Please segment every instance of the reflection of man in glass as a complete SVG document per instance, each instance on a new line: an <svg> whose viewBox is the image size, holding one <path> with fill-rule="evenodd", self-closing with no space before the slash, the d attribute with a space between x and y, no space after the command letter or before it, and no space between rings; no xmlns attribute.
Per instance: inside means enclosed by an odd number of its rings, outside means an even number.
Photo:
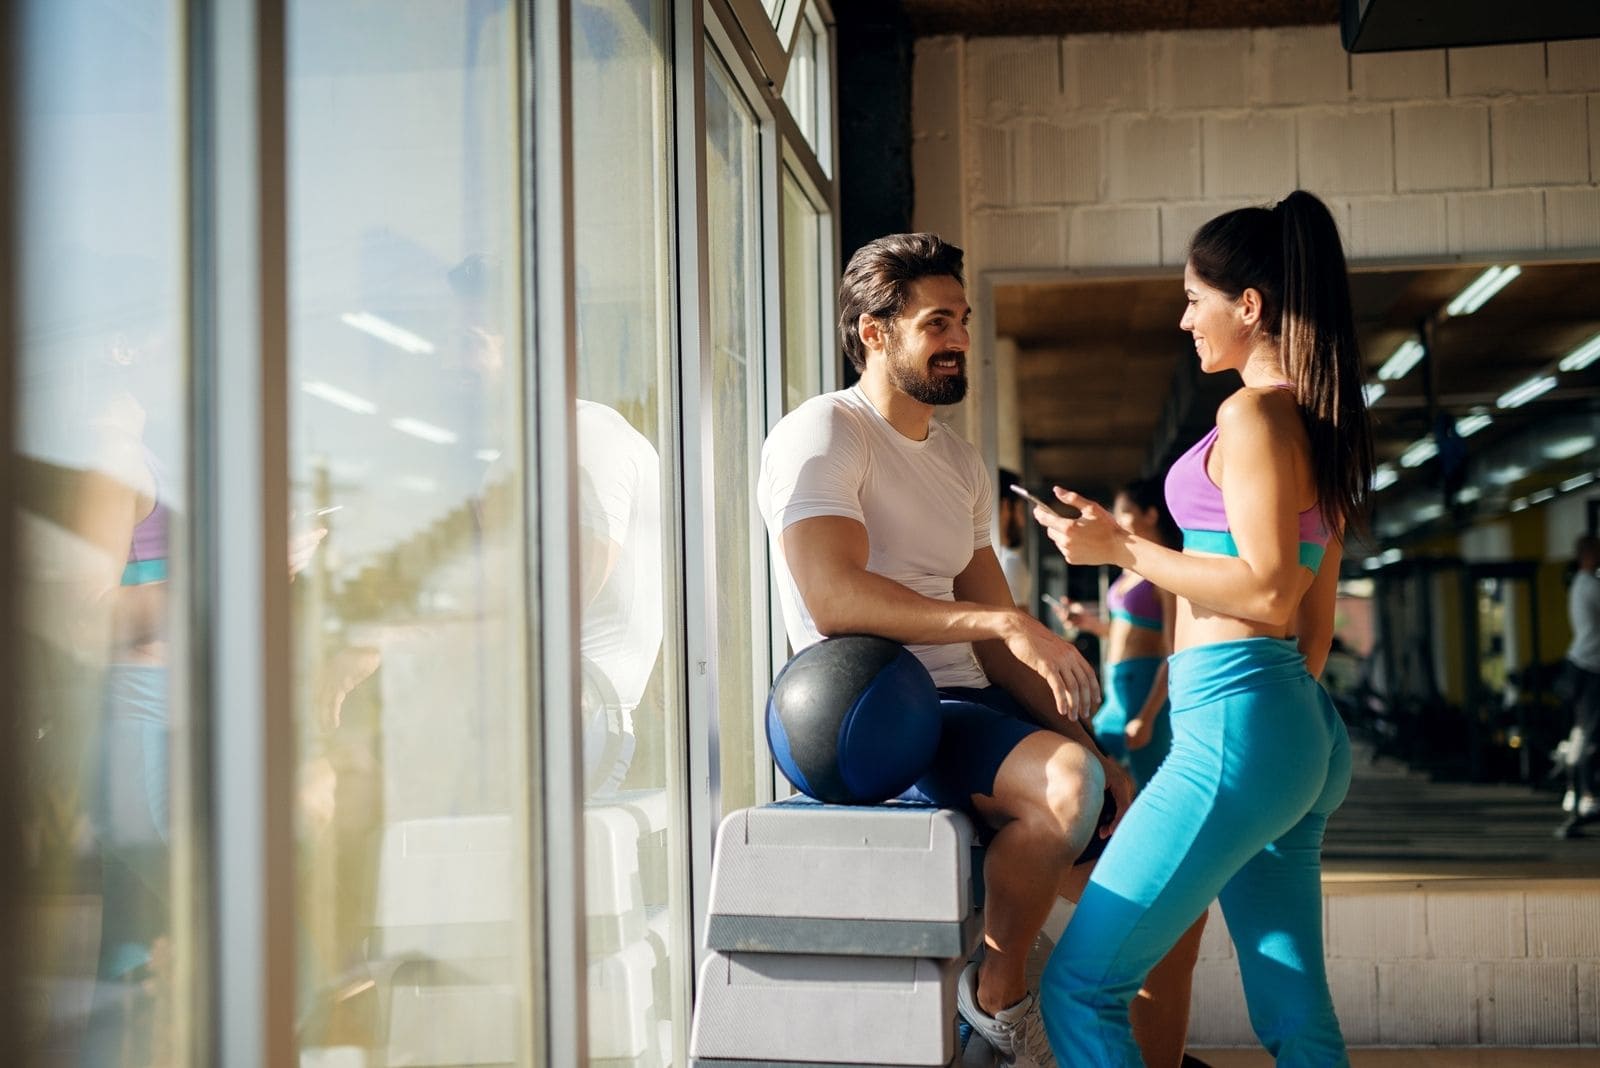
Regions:
<svg viewBox="0 0 1600 1068"><path fill-rule="evenodd" d="M1566 684L1572 704L1573 722L1570 735L1561 748L1567 768L1568 786L1562 806L1569 815L1558 834L1564 837L1576 836L1580 825L1600 815L1600 804L1593 789L1592 768L1597 729L1600 725L1600 576L1600 538L1588 534L1576 540L1576 571L1569 591L1568 606L1573 638L1566 654Z"/></svg>
<svg viewBox="0 0 1600 1068"><path fill-rule="evenodd" d="M616 410L581 398L576 403L580 548L580 594L583 606L580 639L583 697L585 780L590 797L614 793L626 775L635 747L633 718L655 666L663 637L663 588L659 457L651 443ZM467 310L469 347L475 351L465 362L487 378L499 378L504 366L503 342L486 302L495 290L492 261L475 254L450 271L450 283Z"/></svg>

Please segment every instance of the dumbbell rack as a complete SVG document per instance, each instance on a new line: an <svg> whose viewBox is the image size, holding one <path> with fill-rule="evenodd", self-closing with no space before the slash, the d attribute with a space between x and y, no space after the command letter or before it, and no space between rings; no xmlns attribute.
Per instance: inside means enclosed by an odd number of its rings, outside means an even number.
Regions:
<svg viewBox="0 0 1600 1068"><path fill-rule="evenodd" d="M955 1027L955 984L982 931L973 900L973 831L967 817L947 809L900 802L868 807L823 805L801 797L728 815L719 829L708 908L706 943L710 951L700 973L691 1043L691 1068L948 1068L962 1062Z"/></svg>

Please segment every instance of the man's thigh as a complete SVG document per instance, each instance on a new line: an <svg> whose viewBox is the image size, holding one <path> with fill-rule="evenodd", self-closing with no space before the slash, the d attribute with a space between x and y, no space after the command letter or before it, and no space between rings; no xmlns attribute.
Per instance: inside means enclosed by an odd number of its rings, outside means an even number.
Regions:
<svg viewBox="0 0 1600 1068"><path fill-rule="evenodd" d="M940 740L933 764L914 789L919 794L937 804L967 813L980 828L991 823L973 804L973 796L991 797L1001 764L1024 739L1043 730L1012 697L996 686L983 689L952 689L940 691L942 724Z"/></svg>

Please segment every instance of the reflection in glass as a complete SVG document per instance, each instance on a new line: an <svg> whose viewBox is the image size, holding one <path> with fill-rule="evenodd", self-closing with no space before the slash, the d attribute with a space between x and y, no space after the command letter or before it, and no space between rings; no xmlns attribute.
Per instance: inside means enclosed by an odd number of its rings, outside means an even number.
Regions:
<svg viewBox="0 0 1600 1068"><path fill-rule="evenodd" d="M769 677L764 660L756 660L767 644L764 607L766 588L762 540L751 535L762 527L753 509L752 486L755 455L764 430L762 419L759 199L757 122L718 60L709 61L706 83L706 143L713 393L713 416L718 654L717 686L722 812L728 812L757 803L756 765L766 760L765 740L756 736L757 712Z"/></svg>
<svg viewBox="0 0 1600 1068"><path fill-rule="evenodd" d="M801 17L783 89L782 97L800 131L814 150L820 153L821 147L818 143L819 124L818 93L819 44L823 39L812 26L808 18Z"/></svg>
<svg viewBox="0 0 1600 1068"><path fill-rule="evenodd" d="M821 252L822 248L821 215L812 205L793 177L785 170L783 184L784 267L784 407L786 413L821 391L821 374L823 365Z"/></svg>
<svg viewBox="0 0 1600 1068"><path fill-rule="evenodd" d="M289 5L290 415L292 534L321 544L295 585L292 603L299 768L297 1022L303 1065L529 1064L532 1058L522 1026L538 996L517 981L537 904L519 811L530 790L521 755L538 724L527 677L526 559L533 548L525 521L519 317L518 25L510 4L296 0Z"/></svg>
<svg viewBox="0 0 1600 1068"><path fill-rule="evenodd" d="M662 513L673 394L667 60L670 25L664 2L590 0L576 7L573 34L575 215L578 319L578 396L576 420L579 472L582 707L586 790L585 827L590 1058L596 1064L650 1067L680 1063L677 1052L685 1046L691 954L685 870L689 842L678 814L684 806L684 722L677 633L665 620L677 617L667 555L667 514Z"/></svg>
<svg viewBox="0 0 1600 1068"><path fill-rule="evenodd" d="M183 400L187 378L181 324L184 228L179 197L183 169L177 5L151 1L116 9L33 0L20 5L19 225L20 344L13 356L18 393L18 558L10 583L22 618L15 685L25 728L6 744L21 744L23 855L16 859L25 889L24 1049L36 1063L129 1066L167 1064L185 1054L183 1036L196 1008L182 996L184 972L197 950L189 927L173 922L193 888L180 877L194 843L186 758L190 737L181 669L188 657L182 568L188 453Z"/></svg>

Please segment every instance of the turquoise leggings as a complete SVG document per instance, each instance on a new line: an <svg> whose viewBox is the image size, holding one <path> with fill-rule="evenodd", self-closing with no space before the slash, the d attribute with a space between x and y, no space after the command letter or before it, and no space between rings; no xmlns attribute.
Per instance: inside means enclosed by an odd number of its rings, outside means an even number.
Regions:
<svg viewBox="0 0 1600 1068"><path fill-rule="evenodd" d="M1348 1061L1326 981L1323 953L1320 854L1326 821L1347 793L1352 763L1346 731L1325 692L1308 674L1293 640L1253 639L1204 645L1178 653L1169 660L1174 746L1154 778L1136 799L1106 849L1042 978L1040 1006L1058 1063L1079 1068L1143 1065L1129 1026L1129 1005L1149 971L1214 899L1218 898L1238 955L1252 1027L1280 1066L1346 1066Z"/></svg>
<svg viewBox="0 0 1600 1068"><path fill-rule="evenodd" d="M1103 703L1093 722L1095 738L1105 753L1128 767L1138 787L1142 789L1151 779L1172 746L1170 704L1164 704L1156 720L1150 740L1142 749L1132 750L1127 747L1125 728L1128 719L1142 708L1162 661L1160 657L1142 657L1122 660L1108 666L1105 676Z"/></svg>

